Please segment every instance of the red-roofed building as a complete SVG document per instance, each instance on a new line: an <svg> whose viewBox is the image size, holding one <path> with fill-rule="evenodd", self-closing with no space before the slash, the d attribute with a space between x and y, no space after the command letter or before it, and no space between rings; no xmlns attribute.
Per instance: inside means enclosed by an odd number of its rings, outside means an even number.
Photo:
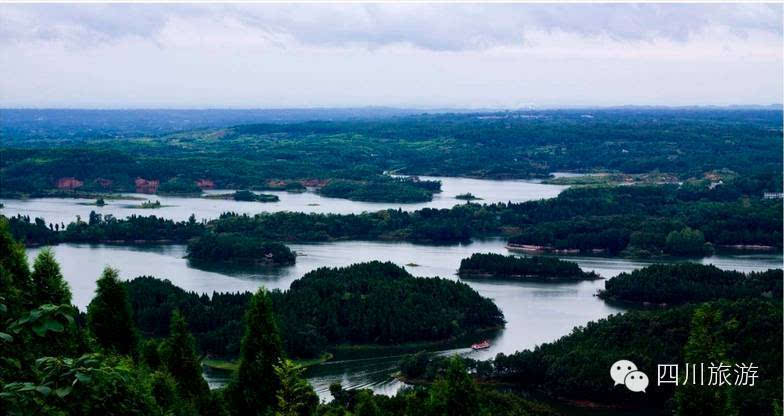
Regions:
<svg viewBox="0 0 784 416"><path fill-rule="evenodd" d="M73 177L63 177L59 178L56 185L58 189L68 189L72 190L83 186L83 182Z"/></svg>
<svg viewBox="0 0 784 416"><path fill-rule="evenodd" d="M213 181L210 179L200 179L196 181L196 185L200 187L202 189L214 189L215 186Z"/></svg>
<svg viewBox="0 0 784 416"><path fill-rule="evenodd" d="M156 193L159 185L159 180L154 179L152 180L148 180L139 177L135 179L136 192L141 193L145 193L152 194Z"/></svg>

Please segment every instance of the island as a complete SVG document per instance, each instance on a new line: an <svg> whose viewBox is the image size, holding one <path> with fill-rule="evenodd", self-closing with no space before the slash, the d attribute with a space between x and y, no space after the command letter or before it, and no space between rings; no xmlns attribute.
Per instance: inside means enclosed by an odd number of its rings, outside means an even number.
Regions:
<svg viewBox="0 0 784 416"><path fill-rule="evenodd" d="M480 295L465 283L439 278L417 278L393 263L373 261L340 268L321 268L310 272L293 282L289 290L269 292L279 324L285 348L291 358L316 358L336 347L362 348L439 343L464 335L503 327L505 323L503 314L493 301ZM201 350L210 356L230 358L238 355L244 310L250 298L250 293L223 293L204 296L175 287L171 282L150 277L139 277L127 283L136 322L142 332L151 336L165 336L168 330L167 320L172 310L179 309L189 321L197 320L206 324L194 329L194 335Z"/></svg>
<svg viewBox="0 0 784 416"><path fill-rule="evenodd" d="M585 272L576 263L555 258L538 256L530 257L505 256L500 254L488 253L475 253L471 257L461 260L458 273L461 278L484 278L538 281L577 281L602 279L596 272Z"/></svg>
<svg viewBox="0 0 784 416"><path fill-rule="evenodd" d="M609 302L645 305L674 305L686 303L703 302L719 299L734 299L750 297L782 299L782 284L784 273L781 269L772 269L762 272L745 273L729 270L722 270L712 265L703 265L691 263L681 264L661 264L653 265L627 273L622 273L605 282L605 289L598 293L599 297Z"/></svg>
<svg viewBox="0 0 784 416"><path fill-rule="evenodd" d="M482 296L465 283L438 278L418 278L391 262L372 261L341 268L321 268L308 273L292 283L289 291L272 293L275 310L280 318L282 333L293 335L285 340L288 351L296 356L318 356L321 350L333 345L393 345L440 342L485 330L500 328L505 324L503 313L491 300Z"/></svg>
<svg viewBox="0 0 784 416"><path fill-rule="evenodd" d="M148 209L155 209L163 207L159 200L157 200L153 202L149 200L143 202L138 206L135 208Z"/></svg>
<svg viewBox="0 0 784 416"><path fill-rule="evenodd" d="M205 198L212 199L222 199L238 201L257 202L278 202L280 198L276 195L268 194L257 194L248 190L238 190L233 193L210 195L205 196Z"/></svg>
<svg viewBox="0 0 784 416"><path fill-rule="evenodd" d="M464 193L456 195L455 198L456 199L470 201L477 200L481 200L483 199L476 196L469 192L468 193Z"/></svg>
<svg viewBox="0 0 784 416"><path fill-rule="evenodd" d="M192 260L224 263L270 265L282 266L294 264L296 256L288 247L280 243L267 241L257 237L247 236L234 233L220 233L208 232L201 236L190 239L187 245L187 257Z"/></svg>
<svg viewBox="0 0 784 416"><path fill-rule="evenodd" d="M403 203L426 202L431 201L434 193L440 192L441 182L437 181L419 180L418 178L377 176L368 180L349 180L341 179L331 180L327 185L320 189L319 193L327 197L342 198L359 201L376 202L390 202Z"/></svg>
<svg viewBox="0 0 784 416"><path fill-rule="evenodd" d="M106 195L91 195L93 196L87 195L83 198L79 196L73 198L86 199L90 199L95 198L95 201L91 202L77 202L78 205L87 206L92 206L103 207L107 205L106 200L118 200L122 199L135 200L144 200L144 198L125 196L108 194Z"/></svg>

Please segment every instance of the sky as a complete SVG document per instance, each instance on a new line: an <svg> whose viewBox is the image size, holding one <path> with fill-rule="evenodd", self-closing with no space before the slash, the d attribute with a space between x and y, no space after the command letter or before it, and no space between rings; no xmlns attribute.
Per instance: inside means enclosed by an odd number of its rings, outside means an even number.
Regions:
<svg viewBox="0 0 784 416"><path fill-rule="evenodd" d="M632 105L745 105L782 103L783 78L782 4L325 4L0 4L0 107L117 108L284 108L385 106L415 108L536 108Z"/></svg>

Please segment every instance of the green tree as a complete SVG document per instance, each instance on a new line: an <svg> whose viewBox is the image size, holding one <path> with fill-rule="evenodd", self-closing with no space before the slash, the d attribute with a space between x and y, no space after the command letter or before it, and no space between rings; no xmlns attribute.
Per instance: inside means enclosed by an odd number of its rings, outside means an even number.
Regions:
<svg viewBox="0 0 784 416"><path fill-rule="evenodd" d="M462 360L458 356L450 358L445 375L438 378L431 387L428 402L428 406L432 415L456 416L473 416L479 414L479 392L475 383L466 370Z"/></svg>
<svg viewBox="0 0 784 416"><path fill-rule="evenodd" d="M685 363L710 362L717 363L728 362L727 356L728 346L721 337L720 330L725 321L720 310L706 303L694 311L689 338L684 348L684 359ZM703 416L718 414L729 414L724 412L727 406L727 389L714 386L704 386L684 381L684 385L676 390L675 398L678 414L684 415Z"/></svg>
<svg viewBox="0 0 784 416"><path fill-rule="evenodd" d="M279 364L274 367L275 373L280 380L281 386L276 395L278 406L276 416L308 416L314 413L319 402L318 397L308 383L302 376L304 369L296 365L291 360L282 360Z"/></svg>
<svg viewBox="0 0 784 416"><path fill-rule="evenodd" d="M162 414L151 393L150 382L143 372L135 371L131 361L125 357L112 356L104 357L99 354L86 354L78 358L42 357L35 361L36 373L35 382L19 382L9 383L3 386L0 398L0 409L6 404L10 415L56 415L103 416L107 415L138 416Z"/></svg>
<svg viewBox="0 0 784 416"><path fill-rule="evenodd" d="M355 410L354 412L355 416L381 416L382 412L375 400L374 396L372 391L366 390L362 390L357 393Z"/></svg>
<svg viewBox="0 0 784 416"><path fill-rule="evenodd" d="M8 221L4 218L0 218L0 298L3 298L5 304L8 310L9 315L13 316L20 312L20 308L26 303L26 297L30 292L31 287L30 276L27 260L23 245L16 242L13 238L10 231Z"/></svg>
<svg viewBox="0 0 784 416"><path fill-rule="evenodd" d="M701 304L693 313L689 338L683 349L683 361L689 363L711 363L715 365L724 364L732 368L729 382L722 385L703 385L687 382L675 390L676 413L680 415L776 415L778 410L775 404L782 403L782 359L781 348L782 328L781 323L782 311L780 302L771 302L758 299L744 299L736 302L723 301ZM738 374L734 365L754 362L758 367L755 371L757 378L752 385L738 384ZM705 381L709 380L711 369L705 368Z"/></svg>
<svg viewBox="0 0 784 416"><path fill-rule="evenodd" d="M686 227L679 231L673 231L668 234L666 238L665 244L667 252L674 255L700 255L704 254L706 250L705 243L705 238L703 234L700 230L696 230Z"/></svg>
<svg viewBox="0 0 784 416"><path fill-rule="evenodd" d="M194 338L189 331L185 320L179 311L175 310L172 314L170 322L170 335L163 343L161 347L161 355L167 369L177 383L177 392L183 400L197 401L209 395L209 388L202 375L202 370L196 350Z"/></svg>
<svg viewBox="0 0 784 416"><path fill-rule="evenodd" d="M134 355L137 349L138 335L132 317L132 309L127 295L125 286L119 279L117 270L106 267L97 282L96 295L90 303L87 310L88 327L98 343L103 349L123 355Z"/></svg>
<svg viewBox="0 0 784 416"><path fill-rule="evenodd" d="M151 376L151 392L154 399L159 406L164 410L169 410L176 406L177 402L177 385L175 380L169 373L162 371L154 371Z"/></svg>
<svg viewBox="0 0 784 416"><path fill-rule="evenodd" d="M161 368L163 363L160 354L160 342L155 339L149 339L142 343L140 351L141 361L145 364L152 370L157 370Z"/></svg>
<svg viewBox="0 0 784 416"><path fill-rule="evenodd" d="M63 277L58 264L51 249L48 248L41 251L36 258L34 263L32 275L32 299L35 304L70 304L71 300L71 293L68 285Z"/></svg>
<svg viewBox="0 0 784 416"><path fill-rule="evenodd" d="M232 403L232 413L240 415L263 415L275 410L277 403L276 393L281 387L280 380L273 367L280 362L283 355L283 350L280 336L273 313L272 303L268 293L264 288L260 288L251 298L245 316L245 332L241 344L240 362L237 377L229 387Z"/></svg>

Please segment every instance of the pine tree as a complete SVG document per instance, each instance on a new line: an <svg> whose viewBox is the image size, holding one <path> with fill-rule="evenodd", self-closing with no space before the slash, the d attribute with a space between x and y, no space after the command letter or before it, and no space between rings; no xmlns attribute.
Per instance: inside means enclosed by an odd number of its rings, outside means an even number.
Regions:
<svg viewBox="0 0 784 416"><path fill-rule="evenodd" d="M161 349L163 362L176 382L179 396L184 400L197 401L209 395L209 388L202 375L202 370L195 346L195 341L188 329L186 321L178 310L174 310L171 317L170 326L170 335L164 342Z"/></svg>
<svg viewBox="0 0 784 416"><path fill-rule="evenodd" d="M47 248L41 251L35 259L32 276L32 299L35 304L71 304L71 293L68 285L61 273L60 268L51 250Z"/></svg>
<svg viewBox="0 0 784 416"><path fill-rule="evenodd" d="M22 307L28 303L28 297L31 289L30 274L26 256L23 245L16 242L10 233L8 221L4 218L0 218L0 302L7 307L9 315L13 316L20 312Z"/></svg>
<svg viewBox="0 0 784 416"><path fill-rule="evenodd" d="M277 404L276 394L281 386L280 380L274 370L274 366L280 362L283 353L281 340L273 313L271 299L264 288L260 288L251 298L245 317L246 328L241 345L240 362L237 377L229 387L233 413L239 415L264 415L275 409Z"/></svg>
<svg viewBox="0 0 784 416"><path fill-rule="evenodd" d="M274 367L275 372L280 380L281 386L277 393L278 410L275 416L308 416L314 413L319 402L318 397L308 383L302 376L303 368L299 367L289 360L283 360L280 364Z"/></svg>
<svg viewBox="0 0 784 416"><path fill-rule="evenodd" d="M87 310L88 326L91 332L100 346L108 351L124 355L135 355L138 341L138 337L132 317L132 311L125 287L119 279L117 270L106 267L97 282L96 295L90 303Z"/></svg>

